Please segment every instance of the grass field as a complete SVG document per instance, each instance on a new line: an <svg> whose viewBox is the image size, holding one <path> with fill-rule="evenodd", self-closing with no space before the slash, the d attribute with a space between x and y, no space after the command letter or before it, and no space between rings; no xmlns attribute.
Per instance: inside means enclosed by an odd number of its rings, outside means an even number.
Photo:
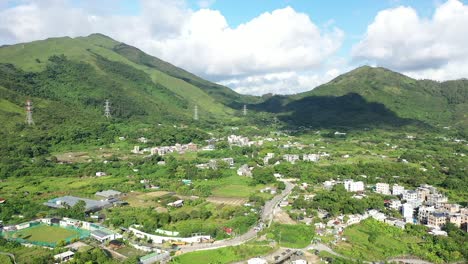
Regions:
<svg viewBox="0 0 468 264"><path fill-rule="evenodd" d="M366 221L360 224L345 229L344 236L348 240L338 244L336 251L348 257L359 259L375 261L376 260L384 260L396 256L404 255L410 252L410 245L420 242L416 237L410 236L398 228L374 221Z"/></svg>
<svg viewBox="0 0 468 264"><path fill-rule="evenodd" d="M250 185L251 179L246 177L241 177L236 175L224 178L197 183L197 184L210 186L212 190L212 195L216 197L241 198L247 198L258 190L266 187L262 185L252 186Z"/></svg>
<svg viewBox="0 0 468 264"><path fill-rule="evenodd" d="M252 257L264 255L272 251L273 249L272 247L263 245L255 245L247 244L241 246L229 247L212 250L198 251L185 254L179 256L174 258L172 263L181 264L208 264L229 263L237 261L245 260Z"/></svg>
<svg viewBox="0 0 468 264"><path fill-rule="evenodd" d="M9 257L5 255L0 255L0 263L4 264L8 264L12 263L10 257Z"/></svg>
<svg viewBox="0 0 468 264"><path fill-rule="evenodd" d="M68 238L75 237L79 237L79 232L71 230L53 226L45 226L41 225L17 231L16 234L18 238L22 238L29 241L40 242L52 243L56 243L62 240L66 240Z"/></svg>
<svg viewBox="0 0 468 264"><path fill-rule="evenodd" d="M271 227L267 232L267 237L274 239L276 241L278 241L280 246L294 248L303 248L310 244L313 238L315 233L312 227L304 225L294 225L282 224L274 223Z"/></svg>

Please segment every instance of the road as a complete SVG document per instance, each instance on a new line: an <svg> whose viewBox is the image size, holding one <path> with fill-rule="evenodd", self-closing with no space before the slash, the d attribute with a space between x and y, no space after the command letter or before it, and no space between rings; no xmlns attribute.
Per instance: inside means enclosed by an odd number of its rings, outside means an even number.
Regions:
<svg viewBox="0 0 468 264"><path fill-rule="evenodd" d="M229 239L221 240L208 244L197 244L188 246L184 246L180 248L181 253L185 253L202 250L207 250L225 247L232 246L236 246L244 243L256 237L257 232L255 230L253 226L249 231L239 236ZM282 192L282 193L277 195L272 199L266 202L263 208L261 216L261 221L264 223L268 223L268 227L270 225L273 218L274 212L275 209L282 200L290 194L295 185L289 182L284 181L286 188Z"/></svg>
<svg viewBox="0 0 468 264"><path fill-rule="evenodd" d="M14 264L16 264L15 256L13 254L5 252L0 252L0 255L6 255L10 257Z"/></svg>

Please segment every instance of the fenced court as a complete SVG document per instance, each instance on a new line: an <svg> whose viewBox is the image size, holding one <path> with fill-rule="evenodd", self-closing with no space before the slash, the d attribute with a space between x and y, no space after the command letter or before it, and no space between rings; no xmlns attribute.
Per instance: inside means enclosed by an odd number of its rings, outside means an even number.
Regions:
<svg viewBox="0 0 468 264"><path fill-rule="evenodd" d="M6 239L22 243L27 243L36 245L40 246L55 247L59 241L64 241L68 243L75 239L83 239L91 236L89 231L74 227L61 227L57 225L50 225L40 224L33 226L27 228L15 231L4 232L0 234Z"/></svg>

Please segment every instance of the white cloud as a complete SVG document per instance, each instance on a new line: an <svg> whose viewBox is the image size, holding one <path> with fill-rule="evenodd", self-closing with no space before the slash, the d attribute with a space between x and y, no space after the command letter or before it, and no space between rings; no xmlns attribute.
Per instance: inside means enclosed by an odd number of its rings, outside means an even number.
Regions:
<svg viewBox="0 0 468 264"><path fill-rule="evenodd" d="M305 88L306 83L314 84L313 77L307 77L300 74L310 74L312 70L323 70L324 63L340 48L344 35L340 29L328 25L322 29L313 23L308 15L300 13L289 7L261 14L257 17L234 28L229 26L224 16L218 11L209 9L191 10L184 0L140 0L142 13L132 16L115 15L99 12L100 8L91 9L81 6L72 5L71 0L22 0L19 5L0 11L0 44L23 42L57 36L80 36L98 32L135 46L143 50L195 73L216 81L236 78L246 81L249 77L274 75L281 76L286 72L294 73L299 84L297 89L287 87L285 92L296 92ZM242 91L248 93L261 93L272 92L271 85L258 83L266 78L261 78L255 82L247 81ZM208 7L215 1L199 1L200 6ZM282 77L278 80L284 80L289 78ZM280 88L272 88L275 92Z"/></svg>
<svg viewBox="0 0 468 264"><path fill-rule="evenodd" d="M434 15L430 18L420 17L412 7L400 7L384 10L378 13L373 22L368 26L365 38L353 48L353 55L356 60L363 60L396 70L401 71L413 77L443 80L457 78L468 77L468 6L457 0L450 0L436 8Z"/></svg>
<svg viewBox="0 0 468 264"><path fill-rule="evenodd" d="M250 76L243 78L236 78L222 81L221 84L231 87L236 91L240 93L247 93L255 95L264 95L266 92L274 94L293 94L307 91L334 78L339 75L340 70L336 69L330 69L323 74L319 74L313 71L301 72L297 72L291 71Z"/></svg>

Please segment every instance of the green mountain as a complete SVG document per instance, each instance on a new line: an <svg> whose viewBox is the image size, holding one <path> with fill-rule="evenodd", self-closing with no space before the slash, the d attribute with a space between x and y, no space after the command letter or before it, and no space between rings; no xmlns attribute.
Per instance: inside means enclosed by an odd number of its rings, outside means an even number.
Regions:
<svg viewBox="0 0 468 264"><path fill-rule="evenodd" d="M149 122L174 121L189 121L193 114L194 105L198 105L201 120L230 120L236 110L228 106L238 104L245 100L252 101L252 97L239 95L230 89L204 80L170 64L148 55L133 47L120 43L100 34L94 34L87 37L69 38L56 38L9 46L0 47L0 89L1 95L0 110L11 122L23 119L23 108L26 98L32 99L35 104L35 115L39 120L54 118L63 114L62 119L66 119L67 111L79 115L88 116L90 120L102 117L104 100L109 99L113 107L114 118L126 120L144 120Z"/></svg>
<svg viewBox="0 0 468 264"><path fill-rule="evenodd" d="M450 126L464 129L468 129L468 80L463 79L454 81L440 82L425 80L416 80L387 69L364 66L342 75L327 83L307 92L290 96L274 96L255 106L261 109L278 113L283 121L296 125L309 125L319 127L372 127L378 125L387 125L398 126L411 124L426 125L434 127L441 127Z"/></svg>

